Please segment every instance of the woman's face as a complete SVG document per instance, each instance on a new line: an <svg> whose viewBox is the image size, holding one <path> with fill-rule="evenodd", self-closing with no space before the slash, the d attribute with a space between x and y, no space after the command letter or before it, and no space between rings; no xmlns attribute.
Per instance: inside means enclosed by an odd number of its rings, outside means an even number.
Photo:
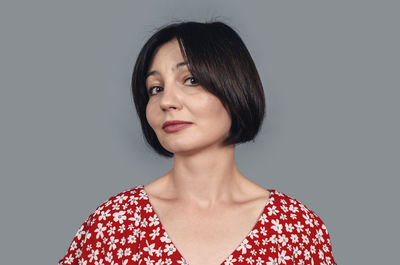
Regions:
<svg viewBox="0 0 400 265"><path fill-rule="evenodd" d="M206 148L219 146L224 139L228 136L231 123L230 115L221 102L217 97L196 83L196 79L190 73L182 55L179 46L178 41L175 39L159 47L150 66L146 83L146 88L149 94L149 100L146 109L146 113L147 121L155 132L161 145L167 150L175 154L188 154L199 151ZM168 132L163 129L163 123L171 120L179 120L191 122L189 126L173 132Z"/></svg>

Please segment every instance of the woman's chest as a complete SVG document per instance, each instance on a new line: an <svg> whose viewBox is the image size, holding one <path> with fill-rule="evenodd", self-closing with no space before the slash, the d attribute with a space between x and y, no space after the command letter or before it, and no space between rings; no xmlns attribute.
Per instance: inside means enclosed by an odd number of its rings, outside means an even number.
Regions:
<svg viewBox="0 0 400 265"><path fill-rule="evenodd" d="M165 205L154 203L159 221L160 233L166 232L167 233L173 247L175 247L180 256L184 258L189 265L219 265L225 261L242 243L251 243L252 238L248 237L249 233L254 229L262 213L261 210L265 204L265 200L261 200L257 203L241 207L237 206L233 206L229 208L223 208L208 212L202 212L191 210L184 210L180 207L171 205Z"/></svg>

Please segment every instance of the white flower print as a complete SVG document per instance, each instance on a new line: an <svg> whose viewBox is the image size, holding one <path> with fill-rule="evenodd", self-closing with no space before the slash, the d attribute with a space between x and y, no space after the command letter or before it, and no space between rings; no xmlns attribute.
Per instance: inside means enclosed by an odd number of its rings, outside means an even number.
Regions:
<svg viewBox="0 0 400 265"><path fill-rule="evenodd" d="M138 198L133 195L132 194L129 198L129 201L130 205L137 205L138 203Z"/></svg>
<svg viewBox="0 0 400 265"><path fill-rule="evenodd" d="M296 234L292 234L291 237L292 243L297 243L299 240L298 236Z"/></svg>
<svg viewBox="0 0 400 265"><path fill-rule="evenodd" d="M283 225L281 224L279 224L279 219L276 219L271 221L273 224L273 226L271 228L279 233L283 233L282 232Z"/></svg>
<svg viewBox="0 0 400 265"><path fill-rule="evenodd" d="M160 238L161 242L170 243L171 243L171 241L169 237L165 231L164 232L164 233L162 237Z"/></svg>
<svg viewBox="0 0 400 265"><path fill-rule="evenodd" d="M324 242L324 240L323 233L321 229L319 229L318 231L317 229L316 238L317 238L319 243Z"/></svg>
<svg viewBox="0 0 400 265"><path fill-rule="evenodd" d="M86 260L82 258L82 260L81 258L78 262L78 265L86 265L87 264L87 260Z"/></svg>
<svg viewBox="0 0 400 265"><path fill-rule="evenodd" d="M111 210L106 210L108 211L101 211L101 215L100 213L98 220L106 220L107 217L111 216L110 211Z"/></svg>
<svg viewBox="0 0 400 265"><path fill-rule="evenodd" d="M286 251L284 250L278 254L278 264L282 264L280 263L286 264L286 260L288 260L291 258L288 256L286 256Z"/></svg>
<svg viewBox="0 0 400 265"><path fill-rule="evenodd" d="M255 230L249 231L251 232L247 235L250 236L251 239L258 238L259 238L258 234L258 230L257 229L253 229Z"/></svg>
<svg viewBox="0 0 400 265"><path fill-rule="evenodd" d="M303 252L297 248L299 247L295 246L293 250L293 254L295 257L296 258Z"/></svg>
<svg viewBox="0 0 400 265"><path fill-rule="evenodd" d="M307 250L305 250L304 253L305 260L311 259L310 258L311 256L309 251Z"/></svg>
<svg viewBox="0 0 400 265"><path fill-rule="evenodd" d="M250 245L248 240L246 239L244 239L242 243L241 242L240 246L235 250L242 251L242 254L246 254L248 248L249 249L253 247Z"/></svg>
<svg viewBox="0 0 400 265"><path fill-rule="evenodd" d="M128 238L128 244L132 244L136 242L136 237L133 235L129 235Z"/></svg>
<svg viewBox="0 0 400 265"><path fill-rule="evenodd" d="M276 244L278 241L278 239L276 235L274 234L270 237L269 242L270 242L274 244Z"/></svg>
<svg viewBox="0 0 400 265"><path fill-rule="evenodd" d="M150 203L146 204L146 206L142 209L144 209L146 213L153 212L152 205L151 207Z"/></svg>
<svg viewBox="0 0 400 265"><path fill-rule="evenodd" d="M289 224L286 223L285 226L286 231L290 233L294 230L294 227L291 223Z"/></svg>
<svg viewBox="0 0 400 265"><path fill-rule="evenodd" d="M97 229L94 231L98 234L96 234L96 239L101 238L105 237L104 236L103 232L106 231L107 228L105 226L104 228L102 223L98 223L97 225Z"/></svg>
<svg viewBox="0 0 400 265"><path fill-rule="evenodd" d="M277 265L278 263L276 257L275 259L271 257L269 257L269 261L265 264L268 265Z"/></svg>
<svg viewBox="0 0 400 265"><path fill-rule="evenodd" d="M121 203L129 197L123 194L122 195L116 196L115 200L113 201L115 202L119 202L117 203L123 204Z"/></svg>
<svg viewBox="0 0 400 265"><path fill-rule="evenodd" d="M71 264L73 262L74 258L74 256L73 258L71 253L68 257L67 256L64 262L67 264Z"/></svg>
<svg viewBox="0 0 400 265"><path fill-rule="evenodd" d="M303 234L302 237L303 243L308 244L309 244L309 240L308 236L307 236Z"/></svg>
<svg viewBox="0 0 400 265"><path fill-rule="evenodd" d="M126 238L124 237L122 237L120 241L121 243L121 245L125 245L126 241Z"/></svg>
<svg viewBox="0 0 400 265"><path fill-rule="evenodd" d="M116 239L113 235L112 237L111 235L110 240L108 243L109 246L110 244L109 249L110 250L115 250L117 246L116 243L120 242L119 241L119 239Z"/></svg>
<svg viewBox="0 0 400 265"><path fill-rule="evenodd" d="M231 255L224 261L224 265L234 265L234 263L235 263L237 259L234 258L233 255Z"/></svg>
<svg viewBox="0 0 400 265"><path fill-rule="evenodd" d="M264 236L268 235L267 234L267 230L265 226L262 226L260 229L260 234L262 234Z"/></svg>
<svg viewBox="0 0 400 265"><path fill-rule="evenodd" d="M156 254L154 255L158 257L162 256L163 252L163 250L160 246L157 250L156 248L154 252Z"/></svg>
<svg viewBox="0 0 400 265"><path fill-rule="evenodd" d="M159 220L157 216L154 214L154 216L150 217L149 218L150 222L149 223L150 228L152 226L157 226L159 224Z"/></svg>
<svg viewBox="0 0 400 265"><path fill-rule="evenodd" d="M103 259L98 260L100 261L95 261L95 265L104 265L103 260Z"/></svg>
<svg viewBox="0 0 400 265"><path fill-rule="evenodd" d="M281 234L283 235L279 235L279 243L283 244L281 245L284 246L285 246L289 240L286 236L285 234Z"/></svg>
<svg viewBox="0 0 400 265"><path fill-rule="evenodd" d="M160 235L160 231L161 229L162 228L158 227L157 228L152 230L152 233L148 236L151 236L152 241L153 240Z"/></svg>
<svg viewBox="0 0 400 265"><path fill-rule="evenodd" d="M146 241L146 246L144 247L144 251L148 252L150 256L152 256L154 251L155 243L151 244L150 245L147 239Z"/></svg>
<svg viewBox="0 0 400 265"><path fill-rule="evenodd" d="M107 232L110 237L112 234L115 234L116 227L115 226L111 226L108 230Z"/></svg>
<svg viewBox="0 0 400 265"><path fill-rule="evenodd" d="M83 229L84 229L84 225L81 225L81 226L77 232L75 236L75 238L76 236L78 240L80 240L82 236L86 233Z"/></svg>
<svg viewBox="0 0 400 265"><path fill-rule="evenodd" d="M162 259L160 259L153 265L163 265L163 263Z"/></svg>
<svg viewBox="0 0 400 265"><path fill-rule="evenodd" d="M125 220L128 218L125 215L125 211L120 211L118 212L117 212L113 214L114 220L114 222L119 222L121 225L124 221Z"/></svg>
<svg viewBox="0 0 400 265"><path fill-rule="evenodd" d="M259 250L259 254L264 255L265 255L265 254L267 250L264 248L262 248Z"/></svg>
<svg viewBox="0 0 400 265"><path fill-rule="evenodd" d="M95 260L99 259L97 257L98 253L99 255L99 250L95 249L97 250L92 249L90 254L87 256L90 258L89 262L92 262L93 258Z"/></svg>
<svg viewBox="0 0 400 265"><path fill-rule="evenodd" d="M287 207L283 205L282 204L281 208L284 212L288 212L289 211L288 207Z"/></svg>
<svg viewBox="0 0 400 265"><path fill-rule="evenodd" d="M85 241L89 239L90 239L91 235L91 233L87 232L85 236L84 242Z"/></svg>
<svg viewBox="0 0 400 265"><path fill-rule="evenodd" d="M269 222L269 220L266 214L264 213L263 213L260 219L260 220L263 225Z"/></svg>
<svg viewBox="0 0 400 265"><path fill-rule="evenodd" d="M304 225L301 224L299 220L296 225L295 223L295 226L298 233L301 233L303 231Z"/></svg>
<svg viewBox="0 0 400 265"><path fill-rule="evenodd" d="M136 223L134 223L136 227L138 227L141 221L141 217L137 212L136 214L135 212L134 217L130 217L129 219L130 221L134 221Z"/></svg>
<svg viewBox="0 0 400 265"><path fill-rule="evenodd" d="M328 246L325 244L324 244L322 248L324 252L328 252L329 250Z"/></svg>
<svg viewBox="0 0 400 265"><path fill-rule="evenodd" d="M141 185L112 197L97 208L93 214L80 226L63 259L59 261L59 265L126 265L130 264L155 265L172 265L176 264L189 265L174 246L151 205L149 198ZM254 227L242 242L222 264L227 265L237 265L241 264L254 265L308 265L312 264L329 265L335 265L332 255L329 235L325 225L319 217L304 205L284 194L273 190L264 211Z"/></svg>
<svg viewBox="0 0 400 265"><path fill-rule="evenodd" d="M168 256L173 254L176 250L176 249L173 244L166 244L165 247L164 251L165 253L166 251Z"/></svg>
<svg viewBox="0 0 400 265"><path fill-rule="evenodd" d="M278 212L279 214L279 210L275 209L278 207L275 206L271 206L273 207L268 207L268 214L269 216L273 215L277 215Z"/></svg>
<svg viewBox="0 0 400 265"><path fill-rule="evenodd" d="M112 204L112 210L114 211L118 211L120 208L120 204Z"/></svg>
<svg viewBox="0 0 400 265"><path fill-rule="evenodd" d="M118 231L119 232L122 234L125 230L125 224L121 224L123 225L119 226Z"/></svg>
<svg viewBox="0 0 400 265"><path fill-rule="evenodd" d="M293 212L294 213L295 213L299 212L298 207L297 207L292 204L289 206L289 210Z"/></svg>
<svg viewBox="0 0 400 265"><path fill-rule="evenodd" d="M117 252L117 256L119 260L120 259L122 258L124 253L122 248L119 248Z"/></svg>
<svg viewBox="0 0 400 265"><path fill-rule="evenodd" d="M319 248L318 254L320 259L323 260L324 260L324 252L320 249Z"/></svg>
<svg viewBox="0 0 400 265"><path fill-rule="evenodd" d="M283 220L287 220L287 215L282 213L280 216L280 219Z"/></svg>
<svg viewBox="0 0 400 265"><path fill-rule="evenodd" d="M75 253L75 258L80 258L82 254L82 250L81 249L77 249Z"/></svg>
<svg viewBox="0 0 400 265"><path fill-rule="evenodd" d="M256 265L262 265L266 262L262 259L264 258L258 257L257 257L256 261Z"/></svg>
<svg viewBox="0 0 400 265"><path fill-rule="evenodd" d="M105 259L107 262L111 262L113 258L112 253L113 252L107 252L107 255Z"/></svg>
<svg viewBox="0 0 400 265"><path fill-rule="evenodd" d="M71 243L70 250L73 250L77 248L77 243L74 241Z"/></svg>

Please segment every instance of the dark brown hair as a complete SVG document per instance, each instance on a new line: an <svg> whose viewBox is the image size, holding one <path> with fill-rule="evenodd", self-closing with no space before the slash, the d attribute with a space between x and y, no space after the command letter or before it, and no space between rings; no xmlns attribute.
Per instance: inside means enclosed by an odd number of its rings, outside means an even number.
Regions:
<svg viewBox="0 0 400 265"><path fill-rule="evenodd" d="M137 113L141 122L142 131L147 142L158 154L171 158L173 154L162 147L154 131L148 123L146 116L146 108L149 98L145 83L145 78L153 58L156 49L172 39L177 39L183 56L188 62L188 69L200 85L220 99L230 114L232 122L229 135L224 141L225 145L242 143L254 140L260 129L265 115L265 100L263 88L256 67L248 50L238 34L230 27L222 22L211 22L207 23L193 22L181 22L167 25L157 30L143 46L137 58L132 77L132 92Z"/></svg>

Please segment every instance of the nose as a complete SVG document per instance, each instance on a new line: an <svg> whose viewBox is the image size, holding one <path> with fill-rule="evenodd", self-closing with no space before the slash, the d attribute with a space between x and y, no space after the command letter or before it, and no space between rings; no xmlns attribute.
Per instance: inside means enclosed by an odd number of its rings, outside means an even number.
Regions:
<svg viewBox="0 0 400 265"><path fill-rule="evenodd" d="M174 109L179 109L182 107L181 100L181 96L179 93L179 87L173 82L169 82L171 83L166 83L164 84L164 88L161 94L160 93L161 98L159 102L160 104L160 108L165 111L165 110Z"/></svg>

